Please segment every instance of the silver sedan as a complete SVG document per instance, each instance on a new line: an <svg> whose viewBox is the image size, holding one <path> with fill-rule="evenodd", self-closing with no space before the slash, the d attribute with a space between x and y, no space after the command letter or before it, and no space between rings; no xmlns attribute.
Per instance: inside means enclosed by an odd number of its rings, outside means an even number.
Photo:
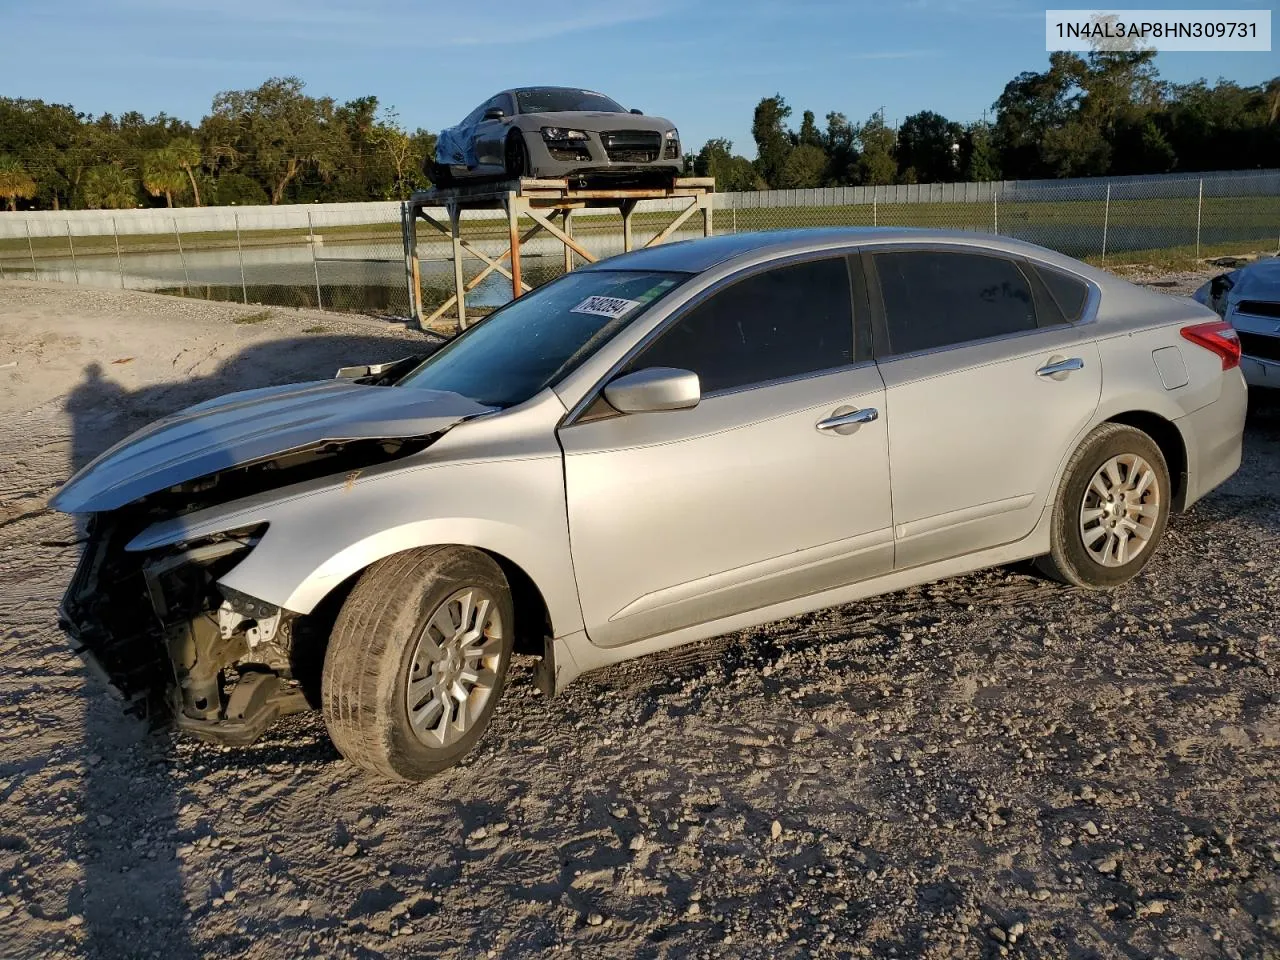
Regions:
<svg viewBox="0 0 1280 960"><path fill-rule="evenodd" d="M505 306L422 361L346 370L342 379L245 392L188 409L125 440L68 482L53 505L91 516L91 538L60 612L79 648L136 710L224 744L250 741L280 714L318 705L339 750L354 763L385 776L419 780L456 762L477 744L500 698L513 649L540 655L539 684L553 694L584 671L732 630L1010 561L1034 558L1045 573L1082 588L1117 587L1151 563L1171 513L1185 509L1232 474L1240 463L1246 392L1235 331L1203 305L1141 289L1051 251L1003 238L931 231L838 229L734 235L641 250L569 274ZM311 684L304 663L324 664Z"/></svg>

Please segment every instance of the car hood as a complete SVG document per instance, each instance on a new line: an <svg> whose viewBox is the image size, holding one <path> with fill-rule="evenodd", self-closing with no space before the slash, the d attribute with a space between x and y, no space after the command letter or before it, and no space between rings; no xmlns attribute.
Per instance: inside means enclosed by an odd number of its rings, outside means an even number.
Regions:
<svg viewBox="0 0 1280 960"><path fill-rule="evenodd" d="M149 494L223 470L324 442L418 437L441 433L459 422L495 410L454 393L423 389L369 386L340 381L319 381L238 392L192 406L143 428L106 451L74 475L49 502L52 508L69 513L89 513L115 509Z"/></svg>
<svg viewBox="0 0 1280 960"><path fill-rule="evenodd" d="M661 133L674 127L672 123L664 118L624 113L575 111L517 115L513 120L521 129L528 131L537 130L544 126L557 126L594 131L641 130Z"/></svg>

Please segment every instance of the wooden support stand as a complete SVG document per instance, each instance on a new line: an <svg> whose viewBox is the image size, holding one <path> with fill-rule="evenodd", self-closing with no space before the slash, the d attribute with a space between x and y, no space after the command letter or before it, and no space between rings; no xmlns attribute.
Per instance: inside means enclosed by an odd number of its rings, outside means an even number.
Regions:
<svg viewBox="0 0 1280 960"><path fill-rule="evenodd" d="M660 232L644 244L645 248L666 242L697 210L702 212L703 236L713 235L711 196L714 191L714 178L676 178L670 186L614 189L572 187L567 180L527 179L438 189L416 193L402 205L402 230L411 321L421 329L428 327L455 307L458 331L467 328L466 296L496 271L511 281L513 298L532 289L522 278L521 247L534 236L545 231L563 244L565 272L573 269L575 255L592 264L598 259L573 234L573 211L589 208L614 208L621 212L623 251L633 250L632 218L640 201L685 198L689 201ZM424 318L423 314L420 267L417 252L417 226L420 219L450 239L455 293ZM466 210L503 210L506 214L509 246L495 259L462 236L462 213ZM465 280L463 265L468 254L486 264L472 280ZM444 209L449 217L447 226L427 212L428 208ZM533 227L520 234L520 217L533 220Z"/></svg>

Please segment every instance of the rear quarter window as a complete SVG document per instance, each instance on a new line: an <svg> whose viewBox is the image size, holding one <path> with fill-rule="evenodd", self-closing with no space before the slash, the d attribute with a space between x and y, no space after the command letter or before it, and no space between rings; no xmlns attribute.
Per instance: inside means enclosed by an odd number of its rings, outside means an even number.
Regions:
<svg viewBox="0 0 1280 960"><path fill-rule="evenodd" d="M1075 322L1082 317L1088 294L1088 286L1084 281L1048 267L1037 265L1035 269L1067 322Z"/></svg>

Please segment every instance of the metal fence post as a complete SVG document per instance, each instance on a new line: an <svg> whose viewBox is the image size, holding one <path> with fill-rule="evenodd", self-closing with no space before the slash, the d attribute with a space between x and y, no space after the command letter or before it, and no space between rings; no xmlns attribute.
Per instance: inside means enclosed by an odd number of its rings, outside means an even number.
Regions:
<svg viewBox="0 0 1280 960"><path fill-rule="evenodd" d="M32 266L32 278L38 281L38 270L35 259L29 220L24 220L29 249L29 253Z"/></svg>
<svg viewBox="0 0 1280 960"><path fill-rule="evenodd" d="M74 242L69 218L66 222L70 250L73 263L73 269L76 285L80 283L77 260L74 248Z"/></svg>
<svg viewBox="0 0 1280 960"><path fill-rule="evenodd" d="M118 227L115 216L112 217L113 235L117 261L118 273L121 289L125 289L125 284L123 272Z"/></svg>
<svg viewBox="0 0 1280 960"><path fill-rule="evenodd" d="M999 230L998 225L998 191L993 183L992 191L993 195L993 234L998 234Z"/></svg>
<svg viewBox="0 0 1280 960"><path fill-rule="evenodd" d="M1111 191L1111 184L1108 182L1106 186L1106 191L1104 211L1104 219L1102 239L1101 265L1105 267L1109 221L1109 210Z"/></svg>
<svg viewBox="0 0 1280 960"><path fill-rule="evenodd" d="M248 303L241 238L240 227L238 217L238 213L233 214L235 227L239 268L242 291L242 302L246 304Z"/></svg>
<svg viewBox="0 0 1280 960"><path fill-rule="evenodd" d="M875 193L876 187L872 185L873 195L873 226L878 226L878 206L877 197Z"/></svg>
<svg viewBox="0 0 1280 960"><path fill-rule="evenodd" d="M311 213L309 209L307 214L310 245L313 264L313 268L317 298L317 309L322 311L323 307L321 296L320 280L315 249L315 239Z"/></svg>
<svg viewBox="0 0 1280 960"><path fill-rule="evenodd" d="M1197 210L1196 233L1196 255L1197 261L1200 257L1201 247L1201 233L1202 213L1203 191L1203 177L1199 181Z"/></svg>
<svg viewBox="0 0 1280 960"><path fill-rule="evenodd" d="M184 252L181 241L178 225L175 216L172 220L179 253L184 275L184 283L183 292L184 296L188 294L189 282L189 276Z"/></svg>

